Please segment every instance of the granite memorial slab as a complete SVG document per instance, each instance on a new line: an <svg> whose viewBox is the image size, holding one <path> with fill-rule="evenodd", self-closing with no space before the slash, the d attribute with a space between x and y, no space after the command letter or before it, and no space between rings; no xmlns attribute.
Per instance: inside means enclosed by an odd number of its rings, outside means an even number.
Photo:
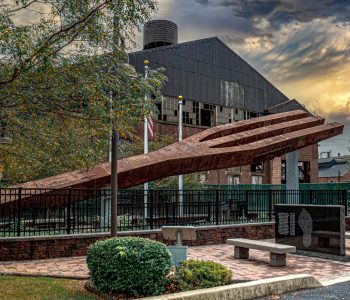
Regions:
<svg viewBox="0 0 350 300"><path fill-rule="evenodd" d="M277 243L295 246L297 250L328 254L340 256L345 256L345 212L343 206L333 205L289 205L279 204L275 206L276 215L275 222L276 228L275 232L276 242Z"/></svg>

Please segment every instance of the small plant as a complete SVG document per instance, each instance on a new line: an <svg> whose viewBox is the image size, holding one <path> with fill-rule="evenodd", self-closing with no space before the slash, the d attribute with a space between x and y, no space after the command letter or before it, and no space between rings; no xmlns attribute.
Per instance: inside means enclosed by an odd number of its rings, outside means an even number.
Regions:
<svg viewBox="0 0 350 300"><path fill-rule="evenodd" d="M206 261L188 260L180 263L176 270L175 274L173 278L174 285L181 291L186 291L190 290L220 286L230 284L232 276L232 271L221 264L211 261Z"/></svg>
<svg viewBox="0 0 350 300"><path fill-rule="evenodd" d="M90 246L87 253L87 263L90 273L90 277L96 289L101 293L118 294L125 294L131 296L143 295L145 296L161 294L165 289L167 282L167 276L171 270L172 264L171 254L169 252L166 245L156 241L135 237L127 237L123 238L113 238L98 242Z"/></svg>

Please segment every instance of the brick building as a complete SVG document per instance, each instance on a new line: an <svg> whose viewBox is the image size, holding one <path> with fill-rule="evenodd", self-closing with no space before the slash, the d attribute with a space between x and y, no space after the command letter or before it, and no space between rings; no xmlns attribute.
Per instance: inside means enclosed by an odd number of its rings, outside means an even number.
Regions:
<svg viewBox="0 0 350 300"><path fill-rule="evenodd" d="M183 135L186 137L213 126L230 123L269 114L305 108L295 99L289 99L258 72L218 38L216 37L182 43L177 43L177 26L173 22L162 20L156 20L146 23L144 33L144 50L129 54L129 61L141 74L144 70L144 61L149 60L151 70L164 66L168 80L162 92L164 96L163 102L158 104L159 113L154 119L154 129L155 135L178 135L178 95L183 95ZM285 181L285 156L255 165L211 171L202 174L202 179L211 184L235 184L239 183L250 184L270 183L277 184ZM318 182L318 149L316 144L299 151L299 166L300 182Z"/></svg>
<svg viewBox="0 0 350 300"><path fill-rule="evenodd" d="M319 169L319 182L330 183L341 183L350 182L350 167L349 169L350 156L337 156L339 157L334 157L320 158L318 163Z"/></svg>

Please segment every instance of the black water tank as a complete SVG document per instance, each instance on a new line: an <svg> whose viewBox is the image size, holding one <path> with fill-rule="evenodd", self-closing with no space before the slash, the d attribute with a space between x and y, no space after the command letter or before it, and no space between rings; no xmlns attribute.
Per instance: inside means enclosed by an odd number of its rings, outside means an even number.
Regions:
<svg viewBox="0 0 350 300"><path fill-rule="evenodd" d="M176 24L170 21L166 20L153 20L146 23L144 27L144 37L143 41L144 49L148 49L153 48L169 45L176 44L178 43L178 29Z"/></svg>

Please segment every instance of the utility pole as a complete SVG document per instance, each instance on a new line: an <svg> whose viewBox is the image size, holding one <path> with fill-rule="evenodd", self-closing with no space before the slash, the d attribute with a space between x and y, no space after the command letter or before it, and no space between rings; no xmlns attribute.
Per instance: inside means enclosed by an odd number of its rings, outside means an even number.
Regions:
<svg viewBox="0 0 350 300"><path fill-rule="evenodd" d="M183 215L183 176L181 173L178 178L179 199L179 216L182 217ZM178 135L179 141L182 141L182 132L183 114L183 96L181 95L178 96L179 112L179 133Z"/></svg>
<svg viewBox="0 0 350 300"><path fill-rule="evenodd" d="M113 117L112 120L111 157L111 237L117 237L117 212L118 190L118 181L117 156L118 150L119 134L117 128L116 120ZM123 51L123 43L122 39L120 39L120 27L118 15L120 13L122 13L118 11L117 1L115 0L113 2L114 6L113 23L113 40L112 38L113 48L114 52Z"/></svg>
<svg viewBox="0 0 350 300"><path fill-rule="evenodd" d="M148 152L148 119L146 115L144 118L144 154L147 154ZM149 186L147 181L145 184L144 182L144 217L147 218L148 216L148 194ZM148 77L148 67L149 61L147 60L144 61L145 75L145 79L149 78ZM148 97L147 93L145 96L145 101L147 101Z"/></svg>
<svg viewBox="0 0 350 300"><path fill-rule="evenodd" d="M118 138L118 132L114 125L113 128L112 133L111 162L111 236L116 238L117 234L117 201L118 185L117 166Z"/></svg>

